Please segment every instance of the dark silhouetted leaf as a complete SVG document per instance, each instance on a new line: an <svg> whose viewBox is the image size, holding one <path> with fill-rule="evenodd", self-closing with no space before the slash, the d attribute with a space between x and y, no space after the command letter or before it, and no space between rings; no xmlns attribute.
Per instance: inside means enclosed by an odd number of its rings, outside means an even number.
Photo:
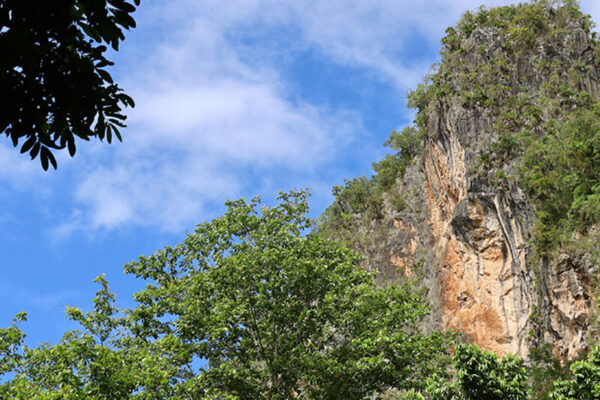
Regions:
<svg viewBox="0 0 600 400"><path fill-rule="evenodd" d="M20 152L23 153L27 152L28 151L33 147L36 142L36 137L34 136L30 136L25 142L21 148Z"/></svg>

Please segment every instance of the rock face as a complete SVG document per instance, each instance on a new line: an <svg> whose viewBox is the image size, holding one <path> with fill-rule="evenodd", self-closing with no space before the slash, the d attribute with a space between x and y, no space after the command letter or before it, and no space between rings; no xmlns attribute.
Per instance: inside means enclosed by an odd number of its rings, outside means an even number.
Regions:
<svg viewBox="0 0 600 400"><path fill-rule="evenodd" d="M528 221L529 213L518 187L505 191L473 182L469 174L469 160L465 155L465 138L492 134L492 130L485 130L492 125L475 118L469 118L472 111L453 104L439 119L430 121L425 159L426 183L426 196L433 236L438 239L435 246L435 255L430 264L439 270L440 291L442 295L443 321L445 326L462 332L466 338L489 350L502 354L509 352L525 356L528 352L527 336L530 329L529 318L538 297L535 292L533 272L527 268L527 228L523 221Z"/></svg>
<svg viewBox="0 0 600 400"><path fill-rule="evenodd" d="M590 268L580 259L575 261L565 254L561 254L552 266L546 265L546 260L542 260L541 274L542 278L541 283L542 289L541 308L544 312L546 330L544 339L553 344L554 356L571 359L580 354L582 350L586 348L589 319L594 301L590 284Z"/></svg>
<svg viewBox="0 0 600 400"><path fill-rule="evenodd" d="M428 99L421 109L426 133L424 164L428 218L435 244L428 265L437 271L440 298L443 326L462 332L466 339L499 354L511 353L526 357L533 344L531 331L542 329L541 339L551 345L556 357L572 359L586 348L586 332L593 301L588 266L563 254L554 260L542 256L538 280L530 259L529 232L533 224L534 208L527 200L514 176L518 167L518 154L505 156L500 164L489 159L482 162L482 157L502 136L501 120L511 108L509 99L524 98L524 104L539 110L535 124L519 120L512 129L529 128L543 136L544 122L565 112L566 108L559 95L544 92L552 79L543 66L554 65L559 80L575 79L568 74L577 66L584 66L575 77L577 90L597 94L598 68L593 54L589 31L580 20L561 21L555 9L545 6L542 15L550 23L543 30L556 32L536 40L518 53L507 49L506 43L512 39L500 28L474 25L469 32L450 32L456 36L454 43L446 46L442 63L434 87L445 85L449 92L444 98ZM473 101L465 101L464 93L471 94L477 87L476 79L488 80L487 85L502 85L502 91L484 106L485 96ZM495 74L487 65L503 59L504 76L483 76L484 72ZM549 96L560 104L553 110L541 107ZM517 121L525 111L515 106L512 110ZM463 76L475 77L466 81Z"/></svg>
<svg viewBox="0 0 600 400"><path fill-rule="evenodd" d="M354 226L346 229L372 239L367 246L349 242L366 256L365 266L385 272L383 280L390 280L395 276L420 277L423 285L429 288L429 299L433 307L432 325L462 332L463 339L500 354L512 353L527 358L532 348L548 344L557 358L574 359L587 347L590 316L596 303L591 282L596 269L588 257L558 250L554 254L535 254L530 234L536 222L536 210L519 181L523 143L546 136L552 120L559 120L598 99L599 47L590 32L589 20L573 5L554 7L550 2L538 1L533 3L467 13L455 28L449 28L443 41L442 60L434 74L412 94L410 100L418 112L415 124L422 134L422 152L398 178L393 188L384 194L378 217L366 224L364 218L353 218ZM390 206L393 196L405 199L401 210Z"/></svg>

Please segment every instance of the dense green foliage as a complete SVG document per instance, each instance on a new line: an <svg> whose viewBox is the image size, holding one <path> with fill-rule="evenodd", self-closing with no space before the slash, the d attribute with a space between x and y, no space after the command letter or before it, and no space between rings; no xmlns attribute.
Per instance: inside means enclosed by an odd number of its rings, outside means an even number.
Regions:
<svg viewBox="0 0 600 400"><path fill-rule="evenodd" d="M0 5L0 102L3 108L0 117L0 132L10 138L15 147L21 144L21 153L28 152L32 159L38 156L45 171L51 165L56 169L57 163L52 151L66 148L72 157L76 151L76 137L86 141L93 137L111 142L113 135L121 141L120 129L126 117L121 113L125 107L134 105L133 100L122 91L105 68L113 64L104 55L109 44L115 51L124 38L123 29L135 28L135 21L131 15L137 8L125 0L47 0L37 1L3 0ZM135 6L139 5L140 0L134 0Z"/></svg>
<svg viewBox="0 0 600 400"><path fill-rule="evenodd" d="M282 194L282 204L257 212L258 199L248 204L243 201L231 202L224 217L201 225L178 246L164 250L127 266L125 270L157 283L135 296L141 304L131 315L136 324L135 331L144 336L174 335L198 357L206 359L211 368L202 372L197 381L203 396L283 399L292 397L318 399L336 396L358 400L386 386L417 385L437 364L435 358L443 354L443 337L437 334L426 336L419 333L418 326L427 309L420 297L412 294L407 286L395 286L384 289L376 286L372 275L357 268L357 255L313 235L302 236L301 232L310 227L311 221L306 218L307 206L304 193ZM171 315L171 322L159 323L161 315Z"/></svg>
<svg viewBox="0 0 600 400"><path fill-rule="evenodd" d="M578 361L571 365L571 369L573 377L568 380L558 380L554 385L554 390L550 397L553 400L600 400L600 345L590 353L588 360Z"/></svg>
<svg viewBox="0 0 600 400"><path fill-rule="evenodd" d="M492 400L521 400L529 398L530 391L528 378L522 361L515 356L507 355L500 360L496 354L489 352L484 352L474 346L460 344L454 350L453 364L456 374L453 380L446 382L434 376L430 381L427 392L431 400L477 400L481 399Z"/></svg>
<svg viewBox="0 0 600 400"><path fill-rule="evenodd" d="M585 233L586 228L600 221L600 102L588 109L577 110L572 117L564 121L553 120L547 126L546 134L538 140L533 140L524 153L522 173L524 186L534 200L537 208L537 223L534 234L535 245L543 251L550 251L560 244L572 240L573 231Z"/></svg>
<svg viewBox="0 0 600 400"><path fill-rule="evenodd" d="M423 388L428 376L444 368L449 342L445 335L421 333L420 324L429 311L422 298L407 285L383 288L375 284L373 275L357 267L358 255L316 236L302 234L312 223L307 217L306 193L281 194L282 203L274 207L258 209L260 202L256 199L249 203L240 200L228 203L228 210L223 217L202 224L179 245L166 248L125 266L126 271L148 281L147 287L135 295L138 306L122 315L114 306L114 299L102 277L93 312L85 314L74 308L67 309L69 317L81 324L85 330L67 333L59 344L32 349L24 346L22 332L15 326L0 331L0 351L3 356L0 372L14 374L0 388L0 394L13 398L113 399L118 398L263 399L360 399L394 388Z"/></svg>

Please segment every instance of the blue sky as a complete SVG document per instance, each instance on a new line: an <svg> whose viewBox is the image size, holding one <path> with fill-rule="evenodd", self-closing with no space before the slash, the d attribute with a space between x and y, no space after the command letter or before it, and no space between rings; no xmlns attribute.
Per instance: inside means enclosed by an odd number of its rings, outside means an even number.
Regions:
<svg viewBox="0 0 600 400"><path fill-rule="evenodd" d="M371 174L370 165L386 154L382 145L391 131L409 125L413 113L404 106L407 90L414 88L438 58L439 42L447 26L453 25L464 11L482 5L482 0L378 0L358 1L326 0L286 1L278 0L144 0L135 16L139 26L129 33L119 52L114 55L113 76L136 101L136 108L128 112L128 127L123 132L123 144L82 143L74 159L61 154L57 171L43 172L38 163L18 154L8 140L0 140L0 270L0 326L8 326L13 316L20 311L28 311L30 320L23 326L31 346L43 341L56 342L70 325L64 318L65 305L88 309L96 289L92 279L104 272L123 307L132 306L131 295L144 284L122 273L123 264L164 246L178 243L196 224L222 214L224 200L261 195L268 204L281 189L312 187L311 208L315 217L331 202L331 187L346 178ZM600 2L584 0L581 7L599 21ZM489 6L511 3L500 0L483 2Z"/></svg>

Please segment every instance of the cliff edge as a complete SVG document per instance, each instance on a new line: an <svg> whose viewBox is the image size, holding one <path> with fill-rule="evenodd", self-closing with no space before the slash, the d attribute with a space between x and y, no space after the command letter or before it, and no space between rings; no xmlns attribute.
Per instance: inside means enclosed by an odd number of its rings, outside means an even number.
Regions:
<svg viewBox="0 0 600 400"><path fill-rule="evenodd" d="M500 354L512 353L527 358L534 349L546 349L559 359L574 359L596 341L596 297L599 257L597 225L600 220L600 124L598 79L600 75L600 46L592 30L591 18L581 12L575 2L539 1L466 13L442 40L441 63L409 97L409 105L418 111L413 125L400 132L393 132L387 144L395 152L374 165L375 175L351 180L334 189L335 201L324 213L318 232L355 249L365 256L365 267L378 270L382 284L408 278L427 288L432 307L432 327L461 331L463 339Z"/></svg>

